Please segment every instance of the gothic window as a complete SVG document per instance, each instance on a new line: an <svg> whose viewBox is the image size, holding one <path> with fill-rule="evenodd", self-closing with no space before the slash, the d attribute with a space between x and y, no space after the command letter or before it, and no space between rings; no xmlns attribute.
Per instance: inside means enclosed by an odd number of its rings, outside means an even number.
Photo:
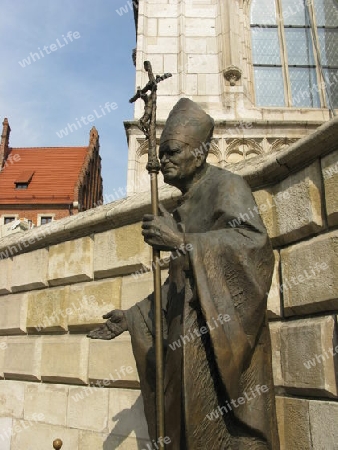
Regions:
<svg viewBox="0 0 338 450"><path fill-rule="evenodd" d="M338 3L334 0L252 0L251 11L251 28L253 63L256 101L257 106L267 107L272 106L288 107L315 108L319 107L338 108Z"/></svg>

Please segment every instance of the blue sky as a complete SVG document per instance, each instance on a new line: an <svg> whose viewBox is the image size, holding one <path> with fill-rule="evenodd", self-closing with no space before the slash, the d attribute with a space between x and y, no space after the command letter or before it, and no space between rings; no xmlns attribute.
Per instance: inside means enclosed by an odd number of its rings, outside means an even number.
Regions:
<svg viewBox="0 0 338 450"><path fill-rule="evenodd" d="M95 124L100 136L100 152L102 159L102 172L105 196L126 185L128 150L123 121L133 119L133 106L127 102L133 96L135 88L135 72L131 57L135 42L135 31L133 14L130 10L121 16L115 11L126 4L128 0L99 0L95 2L87 0L1 0L2 18L0 25L0 58L1 62L0 85L0 122L7 116L11 127L10 146L15 147L54 146L79 146L88 145L90 128ZM82 120L77 129L60 138L56 133L66 128L68 123L76 123L76 118L86 117L94 114L94 121L85 125ZM105 107L106 102L117 103L117 109L103 115L99 106ZM39 48L44 56L39 59L35 56L33 61L30 53L39 53ZM72 33L72 43L67 36L68 32L78 32L76 40ZM26 64L29 56L31 64Z"/></svg>

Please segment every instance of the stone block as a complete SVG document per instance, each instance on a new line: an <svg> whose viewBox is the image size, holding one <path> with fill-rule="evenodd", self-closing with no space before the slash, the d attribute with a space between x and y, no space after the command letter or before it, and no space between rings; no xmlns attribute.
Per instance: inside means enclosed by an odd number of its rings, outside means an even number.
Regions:
<svg viewBox="0 0 338 450"><path fill-rule="evenodd" d="M62 287L60 288L51 288L27 293L28 308L27 315L27 324L26 324L28 333L51 332L59 331L60 332L67 331L67 319L64 313L67 295L68 295L68 287Z"/></svg>
<svg viewBox="0 0 338 450"><path fill-rule="evenodd" d="M153 292L154 288L153 279L153 272L145 272L141 273L135 273L131 276L126 276L122 278L122 295L121 308L124 310L129 308L133 306L138 302L144 299ZM161 269L161 284L164 284L168 277L168 269ZM161 253L162 261L167 257L164 255L170 255L170 253L165 252ZM164 264L160 267L165 267L169 265Z"/></svg>
<svg viewBox="0 0 338 450"><path fill-rule="evenodd" d="M221 95L221 85L223 89L223 81L220 77L220 74L208 74L208 72L205 76L205 80L206 84L208 87L206 94L209 95ZM222 86L220 82L220 81L222 80Z"/></svg>
<svg viewBox="0 0 338 450"><path fill-rule="evenodd" d="M3 417L23 418L24 406L24 395L25 383L16 381L4 380L0 382L0 416Z"/></svg>
<svg viewBox="0 0 338 450"><path fill-rule="evenodd" d="M199 37L203 36L207 37L216 35L215 26L215 20L212 18L197 18L186 18L185 23L184 35L188 37L196 36Z"/></svg>
<svg viewBox="0 0 338 450"><path fill-rule="evenodd" d="M197 95L198 91L198 75L196 74L187 74L182 81L184 86L184 91L186 94L187 95Z"/></svg>
<svg viewBox="0 0 338 450"><path fill-rule="evenodd" d="M107 448L111 449L126 450L138 450L142 449L146 450L152 447L146 447L148 440L143 440L131 438L127 438L123 436L113 436L105 434L92 432L88 431L79 430L79 449L84 450L103 449Z"/></svg>
<svg viewBox="0 0 338 450"><path fill-rule="evenodd" d="M48 255L48 250L44 248L27 253L18 255L13 258L12 275L11 279L12 285L11 292L16 292L42 288L48 286L47 279Z"/></svg>
<svg viewBox="0 0 338 450"><path fill-rule="evenodd" d="M147 426L145 417L142 397L140 392L136 390L122 389L110 389L109 410L109 415L110 421L108 425L110 434L112 436L126 436L148 440L149 438Z"/></svg>
<svg viewBox="0 0 338 450"><path fill-rule="evenodd" d="M309 401L301 399L282 397L276 396L276 406L279 436L280 440L280 446L281 450L298 450L326 448L331 448L329 447L312 447L312 443L309 422Z"/></svg>
<svg viewBox="0 0 338 450"><path fill-rule="evenodd" d="M199 55L208 53L207 52L206 38L196 37L186 37L184 43L185 41L185 49L186 53L191 54L199 54Z"/></svg>
<svg viewBox="0 0 338 450"><path fill-rule="evenodd" d="M155 4L155 3L159 5L160 4L168 4L169 2L169 0L148 0L147 4L148 3L151 4Z"/></svg>
<svg viewBox="0 0 338 450"><path fill-rule="evenodd" d="M153 54L151 60L152 58L152 65L154 73L164 73L163 64L164 59L164 55L162 54ZM149 181L148 179L148 183L149 185ZM145 170L145 167L144 168Z"/></svg>
<svg viewBox="0 0 338 450"><path fill-rule="evenodd" d="M5 259L0 259L0 295L2 295L7 294L11 292L11 286L12 266L13 262L12 258L3 258Z"/></svg>
<svg viewBox="0 0 338 450"><path fill-rule="evenodd" d="M198 95L201 96L205 96L207 93L207 89L206 74L200 73L202 74L198 74ZM212 155L213 154L210 154L209 156L208 154L209 162Z"/></svg>
<svg viewBox="0 0 338 450"><path fill-rule="evenodd" d="M4 367L5 355L7 347L7 337L0 337L0 380L3 379L4 375L3 371Z"/></svg>
<svg viewBox="0 0 338 450"><path fill-rule="evenodd" d="M15 420L13 424L13 433L12 437L11 450L31 449L38 450L52 449L53 440L60 437L63 442L62 450L74 450L78 449L78 430L48 424L40 423L37 421L29 421Z"/></svg>
<svg viewBox="0 0 338 450"><path fill-rule="evenodd" d="M281 322L274 321L269 323L270 334L271 338L272 358L273 377L275 386L283 386L283 382L281 366L281 338L280 336Z"/></svg>
<svg viewBox="0 0 338 450"><path fill-rule="evenodd" d="M180 83L180 78L178 75L174 75L173 77L166 79L166 83L163 83L163 85L161 91L161 96L166 97L166 96L170 96L179 95ZM163 182L161 178L159 180L159 187L163 186ZM167 38L165 39L169 39L171 38Z"/></svg>
<svg viewBox="0 0 338 450"><path fill-rule="evenodd" d="M218 40L216 37L210 37L206 38L207 49L206 52L208 54L213 54L213 53L217 54L219 53L219 49Z"/></svg>
<svg viewBox="0 0 338 450"><path fill-rule="evenodd" d="M146 52L149 54L174 53L178 53L179 47L179 39L176 37L148 37L145 39L146 43Z"/></svg>
<svg viewBox="0 0 338 450"><path fill-rule="evenodd" d="M185 9L185 17L198 18L215 18L216 16L216 9L215 5L202 4L198 4L196 5L192 3L194 2L186 2Z"/></svg>
<svg viewBox="0 0 338 450"><path fill-rule="evenodd" d="M142 300L146 297L153 292L153 272L149 272L141 275L136 276L135 274L130 276L126 276L122 278L122 292L121 307L123 310L128 309L136 303ZM162 274L162 284L165 278Z"/></svg>
<svg viewBox="0 0 338 450"><path fill-rule="evenodd" d="M178 36L178 20L175 18L159 18L158 21L158 36Z"/></svg>
<svg viewBox="0 0 338 450"><path fill-rule="evenodd" d="M337 364L338 344L335 329L335 316L327 316L325 317L292 321L283 323L280 330L281 338L281 364L284 387L287 392L314 396L337 397L337 392L336 366Z"/></svg>
<svg viewBox="0 0 338 450"><path fill-rule="evenodd" d="M24 419L34 421L37 413L43 414L43 422L55 425L60 425L65 426L66 424L68 393L68 387L61 385L54 385L31 383L27 383L25 387Z"/></svg>
<svg viewBox="0 0 338 450"><path fill-rule="evenodd" d="M254 194L258 209L255 213L259 212L266 227L270 238L274 246L284 245L315 234L322 229L324 225L321 200L322 196L322 189L319 163L315 162L310 166L297 173L290 176L272 188L267 188L263 190L257 191ZM243 213L250 213L250 211L243 211Z"/></svg>
<svg viewBox="0 0 338 450"><path fill-rule="evenodd" d="M113 340L108 341L98 340L90 340L89 363L88 376L91 383L96 386L115 387L121 386L126 387L139 387L139 380L131 345L130 339L126 334Z"/></svg>
<svg viewBox="0 0 338 450"><path fill-rule="evenodd" d="M83 238L67 241L50 247L49 252L48 279L50 285L54 286L71 283L75 283L92 280L93 278L93 238L88 236Z"/></svg>
<svg viewBox="0 0 338 450"><path fill-rule="evenodd" d="M69 390L68 406L67 411L67 425L72 428L75 428L103 432L107 431L109 414L108 410L109 396L109 390L102 388L78 387L70 387Z"/></svg>
<svg viewBox="0 0 338 450"><path fill-rule="evenodd" d="M1 312L0 319L0 335L21 334L26 333L27 304L27 294L21 294L10 294L6 296L0 297L0 308Z"/></svg>
<svg viewBox="0 0 338 450"><path fill-rule="evenodd" d="M273 188L273 202L272 207L275 208L275 215L277 234L270 236L274 245L283 245L313 235L322 229L324 225L321 200L323 195L320 168L318 160L310 166L295 174L290 176Z"/></svg>
<svg viewBox="0 0 338 450"><path fill-rule="evenodd" d="M280 257L279 252L275 250L274 252L275 260L274 270L272 279L271 288L269 292L267 303L267 311L269 319L280 318L282 315L281 309L280 286L280 277L279 273L280 261Z"/></svg>
<svg viewBox="0 0 338 450"><path fill-rule="evenodd" d="M178 71L178 55L176 54L167 54L163 55L163 72L166 73L177 73Z"/></svg>
<svg viewBox="0 0 338 450"><path fill-rule="evenodd" d="M79 448L82 450L103 449L109 445L110 445L110 448L115 448L111 444L109 441L109 435L103 433L99 433L90 431L79 430ZM116 449L120 447L115 447ZM134 449L137 450L137 447ZM135 447L130 448L133 449Z"/></svg>
<svg viewBox="0 0 338 450"><path fill-rule="evenodd" d="M194 74L192 73L203 74L218 73L219 62L218 59L218 55L197 55L191 54L193 55L188 55L187 69L187 73Z"/></svg>
<svg viewBox="0 0 338 450"><path fill-rule="evenodd" d="M152 37L156 37L158 33L157 23L157 19L155 18L148 18L146 22L147 36Z"/></svg>
<svg viewBox="0 0 338 450"><path fill-rule="evenodd" d="M94 328L105 321L102 316L114 309L119 309L121 306L121 278L113 278L115 279L78 284L71 286L69 290L69 296L65 304L65 312L67 313L68 327L71 330L78 330L87 331Z"/></svg>
<svg viewBox="0 0 338 450"><path fill-rule="evenodd" d="M338 416L338 402L316 401L310 401L309 404L310 424L313 449L333 449L337 448L338 440L338 430L337 426Z"/></svg>
<svg viewBox="0 0 338 450"><path fill-rule="evenodd" d="M42 349L41 372L41 379L44 381L68 383L87 384L88 355L89 347L89 339L84 336L78 335L74 336L69 335L65 336L42 336Z"/></svg>
<svg viewBox="0 0 338 450"><path fill-rule="evenodd" d="M264 189L265 190L260 190L253 193L258 209L256 210L243 211L243 218L240 214L237 219L245 220L246 215L252 216L253 215L260 214L268 233L270 238L277 235L277 223L275 215L275 205L272 192L270 190Z"/></svg>
<svg viewBox="0 0 338 450"><path fill-rule="evenodd" d="M32 336L16 337L12 336L7 338L7 347L4 364L4 375L6 379L26 380L35 381L40 380L41 352L41 337Z"/></svg>
<svg viewBox="0 0 338 450"><path fill-rule="evenodd" d="M321 235L309 240L281 250L282 272L282 281L284 301L284 311L286 316L309 314L318 312L338 309L338 230Z"/></svg>
<svg viewBox="0 0 338 450"><path fill-rule="evenodd" d="M111 230L101 233L95 235L94 258L94 268L95 278L102 278L119 275L130 274L141 269L143 265L150 266L151 256L151 251L149 246L145 244L141 232L141 222L136 224L128 225L118 229Z"/></svg>
<svg viewBox="0 0 338 450"><path fill-rule="evenodd" d="M157 18L164 17L162 18L174 17L178 17L179 12L179 8L178 3L174 4L161 4L159 8L158 3L153 4L148 2L146 5L145 12L145 16L149 18Z"/></svg>
<svg viewBox="0 0 338 450"><path fill-rule="evenodd" d="M321 161L322 171L324 182L325 198L327 217L329 226L333 226L338 225L338 150L325 157Z"/></svg>
<svg viewBox="0 0 338 450"><path fill-rule="evenodd" d="M1 450L11 450L11 439L12 433L13 419L9 417L1 417L0 420L0 446Z"/></svg>

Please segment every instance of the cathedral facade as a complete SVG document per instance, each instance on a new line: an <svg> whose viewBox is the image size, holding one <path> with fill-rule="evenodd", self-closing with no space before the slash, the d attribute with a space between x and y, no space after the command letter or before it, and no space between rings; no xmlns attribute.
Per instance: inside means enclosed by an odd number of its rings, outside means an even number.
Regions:
<svg viewBox="0 0 338 450"><path fill-rule="evenodd" d="M143 87L149 78L143 67L144 61L150 60L155 74L172 73L172 77L160 84L158 90L158 138L168 114L180 97L187 97L199 103L215 120L214 140L208 156L209 162L220 167L252 158L278 152L312 132L335 115L338 103L338 3L334 0L139 0L134 6L137 35L136 62L136 87ZM143 106L141 101L135 104L134 121L125 122L129 148L128 171L128 195L148 189L145 167L147 159L147 144L142 133L137 126L137 120L143 115Z"/></svg>

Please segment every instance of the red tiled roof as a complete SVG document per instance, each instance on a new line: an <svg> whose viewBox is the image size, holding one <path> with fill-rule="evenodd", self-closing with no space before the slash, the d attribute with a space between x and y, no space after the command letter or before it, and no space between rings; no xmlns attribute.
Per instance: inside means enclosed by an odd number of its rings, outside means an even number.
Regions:
<svg viewBox="0 0 338 450"><path fill-rule="evenodd" d="M10 155L4 167L0 173L0 204L57 204L72 203L74 200L74 190L89 147L65 147L63 148L12 148ZM29 184L27 189L16 189L15 182L22 176L23 172L34 172L33 176Z"/></svg>

